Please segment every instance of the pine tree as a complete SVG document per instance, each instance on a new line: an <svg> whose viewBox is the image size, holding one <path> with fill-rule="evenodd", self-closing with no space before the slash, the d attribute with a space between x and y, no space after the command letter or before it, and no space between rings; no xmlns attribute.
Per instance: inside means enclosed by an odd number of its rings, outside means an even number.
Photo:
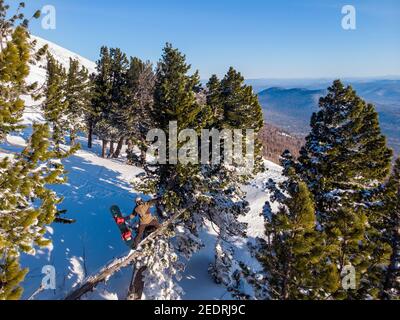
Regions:
<svg viewBox="0 0 400 320"><path fill-rule="evenodd" d="M11 35L12 40L7 42L6 47L0 53L0 140L4 139L7 134L15 130L23 128L19 124L21 119L24 107L24 102L21 96L25 91L29 90L27 85L25 79L29 72L28 62L30 55L31 46L27 39L27 35L26 30L22 27L17 27Z"/></svg>
<svg viewBox="0 0 400 320"><path fill-rule="evenodd" d="M21 252L33 252L36 246L46 246L51 242L45 238L46 226L52 223L57 211L56 206L61 200L54 192L48 189L48 185L61 183L65 181L63 168L50 144L50 135L48 126L44 124L33 124L33 133L25 149L11 157L3 158L0 163L0 299L18 299L22 293L22 289L19 285L28 271L20 267L19 257ZM24 6L24 2L19 5L18 12L6 21L8 5L4 5L4 1L0 0L0 32L1 40L0 63L0 130L1 140L7 134L18 129L23 129L19 122L24 110L23 95L28 95L35 99L39 96L32 91L37 89L37 84L27 85L26 78L29 74L29 62L34 62L42 58L46 51L46 47L35 50L36 42L30 41L27 28L28 22L20 11ZM14 28L15 24L21 20L22 24ZM38 18L40 13L36 12L33 17Z"/></svg>
<svg viewBox="0 0 400 320"><path fill-rule="evenodd" d="M320 99L320 110L312 116L311 125L312 129L301 152L299 170L315 198L318 221L327 236L326 244L330 252L329 260L338 267L339 274L343 272L344 268L351 265L356 269L356 290L344 290L343 288L331 293L334 298L359 298L376 297L379 290L375 285L375 273L371 270L374 266L384 264L388 253L384 247L377 246L369 239L376 234L376 230L368 222L374 220L374 210L367 197L388 176L392 152L387 148L385 138L381 133L377 114L373 106L360 99L351 87L345 87L338 79L328 90L327 96Z"/></svg>
<svg viewBox="0 0 400 320"><path fill-rule="evenodd" d="M264 125L263 117L263 112L258 100L258 96L254 93L252 87L245 84L243 76L233 68L231 67L225 76L221 81L221 97L223 112L223 128L232 129L241 129L243 130L250 129L254 130L256 138ZM262 143L257 137L255 140L255 147L254 158L256 170L253 172L255 173L262 171Z"/></svg>
<svg viewBox="0 0 400 320"><path fill-rule="evenodd" d="M198 195L202 187L200 173L200 166L196 164L184 164L173 161L177 154L173 153L173 148L170 144L167 149L168 164L158 163L145 163L146 176L140 179L142 183L137 187L146 194L155 194L162 197L157 210L161 216L167 217L180 212L186 212L174 225L173 234L165 234L164 241L168 246L169 253L164 257L162 269L159 264L148 263L145 281L145 293L154 296L155 289L159 292L158 297L166 298L171 297L175 299L183 293L178 285L169 286L179 280L180 267L176 263L177 252L188 259L192 253L198 250L202 245L198 236L198 228L203 222L198 214ZM199 84L198 74L188 75L190 67L185 60L185 56L171 46L167 44L157 68L154 95L154 112L151 116L157 129L164 130L168 135L170 127L170 122L177 122L178 134L182 129L191 128L199 132L201 125L200 116L202 107L196 102L195 89ZM159 277L161 272L163 281L156 288L147 280ZM148 247L148 259L156 254L156 245ZM159 289L166 286L170 287L168 291ZM177 150L183 145L178 143ZM176 240L171 242L171 236Z"/></svg>
<svg viewBox="0 0 400 320"><path fill-rule="evenodd" d="M110 50L106 47L102 47L100 50L100 58L97 62L97 66L96 67L97 71L92 80L93 85L91 94L92 98L90 107L86 115L89 136L88 137L88 147L91 148L92 146L93 133L96 132L103 140L103 150L102 155L104 158L107 139L106 135L107 127L105 121L110 102L111 82L111 63Z"/></svg>
<svg viewBox="0 0 400 320"><path fill-rule="evenodd" d="M282 156L283 174L286 180L279 185L279 190L271 190L275 193L279 192L280 206L279 211L268 217L266 223L266 240L257 254L258 258L265 268L266 275L264 278L269 289L269 296L274 299L310 299L325 298L325 290L336 290L339 283L339 276L336 269L324 262L326 251L324 244L324 234L318 231L314 200L307 186L295 172L295 163L291 154L287 151Z"/></svg>
<svg viewBox="0 0 400 320"><path fill-rule="evenodd" d="M17 300L22 296L23 290L19 285L24 279L28 271L27 269L21 269L18 256L18 253L12 250L7 250L7 252L1 252L0 259L1 262L0 267L0 300ZM0 247L5 246L5 243L0 243Z"/></svg>
<svg viewBox="0 0 400 320"><path fill-rule="evenodd" d="M400 159L397 159L391 176L389 180L386 184L383 190L383 215L382 213L383 220L381 232L384 236L387 243L391 246L392 252L389 265L386 270L384 278L382 291L381 294L381 298L386 299L391 299L400 300Z"/></svg>
<svg viewBox="0 0 400 320"><path fill-rule="evenodd" d="M209 80L207 84L207 93L206 98L207 106L209 106L211 110L210 111L211 123L213 127L219 128L223 128L224 110L222 104L221 90L222 90L220 81L216 75L212 75Z"/></svg>
<svg viewBox="0 0 400 320"><path fill-rule="evenodd" d="M191 76L187 75L191 65L186 64L185 57L168 43L164 49L162 58L157 67L154 97L154 104L152 117L156 128L163 130L168 136L171 122L177 122L177 132L187 128L198 130L202 126L199 122L199 115L201 111L201 107L196 102L194 88L199 81L197 72ZM174 153L171 145L167 146L167 160L169 164L158 166L158 189L161 190L172 183L170 178L177 177L172 180L176 182L170 192L171 203L166 198L165 209L173 213L177 206L181 208L182 202L187 203L191 199L186 199L184 187L185 183L191 182L192 177L197 175L198 170L198 166L191 165L173 164L178 154Z"/></svg>
<svg viewBox="0 0 400 320"><path fill-rule="evenodd" d="M216 283L225 285L229 291L238 291L237 285L239 280L234 277L237 270L241 270L240 261L236 260L234 243L237 239L246 238L247 224L239 221L240 218L250 211L249 204L245 199L245 194L241 188L240 180L233 171L229 170L222 165L214 167L210 166L203 166L202 170L205 181L207 187L205 193L209 195L203 201L202 206L205 218L212 223L218 235L215 247L215 260L209 267L209 271ZM237 296L242 293L236 292Z"/></svg>
<svg viewBox="0 0 400 320"><path fill-rule="evenodd" d="M144 157L146 142L145 143L147 132L154 126L151 114L153 110L153 102L155 78L153 70L152 64L148 62L144 62L138 58L130 58L129 68L124 67L123 78L124 76L124 83L121 87L119 107L113 113L113 122L120 134L118 145L113 156L117 158L121 152L122 145L125 140L129 141L129 146L127 151L129 162L144 166L145 156ZM141 155L140 160L133 151L133 144L135 144L141 149Z"/></svg>
<svg viewBox="0 0 400 320"><path fill-rule="evenodd" d="M258 101L257 95L253 93L252 87L244 84L244 78L241 74L231 67L224 78L221 82L221 95L223 104L224 120L224 126L235 129L245 129L252 128L260 130L263 125L263 120L262 109Z"/></svg>
<svg viewBox="0 0 400 320"><path fill-rule="evenodd" d="M40 60L47 50L47 46L34 50L36 43L35 41L30 41L27 30L29 22L33 18L37 19L40 15L40 11L36 11L31 19L26 19L24 14L20 11L25 7L25 2L20 2L14 14L9 15L10 6L2 0L0 0L0 140L4 139L6 135L12 131L23 128L20 124L24 106L24 102L20 95L31 94L37 87L37 83L33 83L28 85L25 79L29 72L29 68L28 63L30 59L34 62ZM31 98L38 99L33 94Z"/></svg>
<svg viewBox="0 0 400 320"><path fill-rule="evenodd" d="M249 211L248 202L244 200L245 195L238 185L245 180L239 173L221 164L174 163L175 154L170 144L167 149L168 164L155 164L149 163L145 167L147 173L142 186L141 191L162 196L159 206L160 215L168 216L179 211L184 211L185 215L175 224L173 241L178 254L186 259L190 259L191 255L203 246L199 233L208 219L219 234L218 239L219 246L216 247L216 262L210 267L210 271L217 281L232 289L241 280L234 277L239 268L239 263L230 253L232 249L231 243L237 238L245 236L246 224L239 222L238 217ZM218 119L212 115L211 106L201 104L202 99L198 99L199 85L197 72L191 76L186 75L191 66L186 64L184 55L167 44L162 58L157 67L154 99L153 116L155 127L164 130L168 135L170 128L170 123L176 121L178 134L183 129L190 128L195 130L200 140L200 129L222 129L224 119ZM248 122L248 127L244 126L238 128L258 129L259 118L254 118L252 123ZM242 103L247 103L249 97L243 93ZM184 143L178 142L176 148L180 149ZM148 267L148 272L153 272L152 267ZM251 90L247 90L251 95L255 98ZM245 86L241 83L240 90ZM259 103L253 106L259 107Z"/></svg>
<svg viewBox="0 0 400 320"><path fill-rule="evenodd" d="M108 117L108 121L111 128L110 137L110 157L117 157L114 147L114 143L118 140L118 154L119 154L126 132L124 117L122 115L124 110L128 104L127 79L127 73L129 66L129 62L127 56L118 48L110 50L111 58L111 83L112 81L110 101L111 102Z"/></svg>
<svg viewBox="0 0 400 320"><path fill-rule="evenodd" d="M185 56L181 54L178 50L173 48L169 43L164 49L163 56L157 67L155 93L154 97L155 103L154 117L157 121L160 129L169 129L169 121L178 121L178 131L188 128L196 128L200 125L196 122L197 116L200 112L200 106L197 106L194 91L195 87L199 84L198 72L189 77L187 74L191 66L185 63Z"/></svg>
<svg viewBox="0 0 400 320"><path fill-rule="evenodd" d="M66 83L67 77L65 69L61 65L51 54L48 54L47 59L47 76L45 88L45 100L43 103L42 107L45 120L52 126L52 139L57 149L60 150L60 145L65 143L65 136L69 128L68 123L68 118L67 114L68 108L68 102L66 98Z"/></svg>
<svg viewBox="0 0 400 320"><path fill-rule="evenodd" d="M124 110L123 114L125 126L125 132L127 132L127 138L130 142L130 146L127 151L129 161L138 165L145 166L146 136L149 130L156 127L153 120L152 115L154 111L154 96L155 76L152 64L148 62L146 63L137 58L131 58L130 67L127 73L127 83L128 99L127 108ZM139 159L133 151L133 144L136 144L142 152Z"/></svg>
<svg viewBox="0 0 400 320"><path fill-rule="evenodd" d="M188 75L190 67L186 62L185 56L169 44L167 44L164 49L163 55L157 67L154 94L154 104L152 116L155 127L162 130L168 135L170 128L170 123L176 122L178 134L181 130L188 128L194 129L199 133L202 124L199 122L200 118L201 106L197 104L195 96L194 89L199 84L198 74ZM170 214L195 202L193 198L194 193L193 190L195 181L199 173L199 166L195 164L182 164L176 161L177 154L172 145L167 145L167 164L160 164L156 166L157 185L153 192L163 194L163 209ZM180 148L183 144L177 143L176 149Z"/></svg>
<svg viewBox="0 0 400 320"><path fill-rule="evenodd" d="M23 291L18 285L28 270L21 270L19 266L19 252L32 253L35 246L47 246L52 242L45 238L46 226L52 223L56 216L57 211L56 207L61 201L54 191L47 189L47 185L65 183L63 166L58 162L56 153L52 149L49 142L50 135L48 125L33 125L33 133L27 147L13 161L6 157L0 164L1 203L0 208L0 275L0 299L11 299L18 298Z"/></svg>
<svg viewBox="0 0 400 320"><path fill-rule="evenodd" d="M207 192L212 196L206 208L206 216L218 229L218 239L215 249L215 261L210 266L209 270L215 281L223 284L238 298L246 298L247 294L240 289L243 278L241 280L242 269L248 269L245 265L235 257L234 239L246 237L247 224L239 222L239 218L249 212L249 204L245 199L246 194L242 190L242 184L246 184L249 180L261 167L261 145L256 138L254 156L255 165L254 170L243 175L243 165L246 169L247 164L240 161L235 161L231 164L225 163L224 152L224 144L226 137L221 136L221 163L203 166L202 171L207 187ZM207 92L206 96L207 106L206 121L208 129L218 129L221 133L223 129L235 130L253 129L256 137L263 124L262 112L257 97L253 92L252 88L244 84L244 78L231 67L223 80L219 81L215 75L211 77L207 85ZM245 131L242 144L246 145ZM234 160L242 160L246 154L243 153L240 158ZM247 148L244 152L248 152Z"/></svg>
<svg viewBox="0 0 400 320"><path fill-rule="evenodd" d="M129 65L126 55L118 48L113 48L101 47L100 59L97 63L97 73L94 80L94 88L92 104L92 111L89 118L89 125L93 127L96 133L103 141L103 150L102 155L104 158L106 150L106 146L110 141L110 149L109 156L114 156L114 141L120 141L121 145L126 133L123 112L128 103L126 82L127 80L127 72Z"/></svg>
<svg viewBox="0 0 400 320"><path fill-rule="evenodd" d="M82 125L84 117L90 104L90 94L91 86L88 71L84 66L80 66L79 61L70 58L69 66L66 83L65 94L65 102L68 104L67 109L67 115L71 145L75 145L75 143L77 132L84 129Z"/></svg>

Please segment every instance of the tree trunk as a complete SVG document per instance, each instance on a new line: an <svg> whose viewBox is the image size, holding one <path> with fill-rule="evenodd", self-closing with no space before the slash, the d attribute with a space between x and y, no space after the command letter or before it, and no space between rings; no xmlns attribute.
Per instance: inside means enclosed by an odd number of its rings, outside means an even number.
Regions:
<svg viewBox="0 0 400 320"><path fill-rule="evenodd" d="M70 132L70 144L72 147L75 146L76 142L76 133L74 129L73 128Z"/></svg>
<svg viewBox="0 0 400 320"><path fill-rule="evenodd" d="M131 158L132 156L133 149L133 145L132 140L128 138L126 142L127 148L126 147L127 160L127 164L133 164L133 162Z"/></svg>
<svg viewBox="0 0 400 320"><path fill-rule="evenodd" d="M89 126L88 130L89 128L88 137L88 148L91 149L92 147L93 131L93 126L92 122L89 122Z"/></svg>
<svg viewBox="0 0 400 320"><path fill-rule="evenodd" d="M105 158L106 157L106 153L108 141L103 139L102 142L102 158Z"/></svg>
<svg viewBox="0 0 400 320"><path fill-rule="evenodd" d="M119 141L116 149L113 155L111 156L114 158L118 158L121 152L123 145L125 139L124 138L123 136Z"/></svg>
<svg viewBox="0 0 400 320"><path fill-rule="evenodd" d="M132 152L133 148L133 144L131 139L128 139L127 142L127 150L128 152Z"/></svg>
<svg viewBox="0 0 400 320"><path fill-rule="evenodd" d="M142 167L145 167L146 159L146 153L142 148L141 151L141 163Z"/></svg>
<svg viewBox="0 0 400 320"><path fill-rule="evenodd" d="M400 229L396 229L393 233L393 237L391 245L393 251L390 260L390 264L387 269L386 272L384 284L381 294L381 299L385 300L389 300L390 296L389 291L395 286L397 277L396 274L400 268L398 267L400 260L399 262L400 242Z"/></svg>
<svg viewBox="0 0 400 320"><path fill-rule="evenodd" d="M156 207L155 205L157 215L161 218L163 218L163 211L160 205L159 200L156 204Z"/></svg>
<svg viewBox="0 0 400 320"><path fill-rule="evenodd" d="M114 153L114 141L111 140L110 143L110 147L108 157L111 158L111 157Z"/></svg>
<svg viewBox="0 0 400 320"><path fill-rule="evenodd" d="M286 270L282 270L285 274L285 276L283 280L282 289L282 299L285 300L289 300L290 294L290 284L291 276L292 262L291 264L292 257L290 252L289 255L288 260L286 263Z"/></svg>

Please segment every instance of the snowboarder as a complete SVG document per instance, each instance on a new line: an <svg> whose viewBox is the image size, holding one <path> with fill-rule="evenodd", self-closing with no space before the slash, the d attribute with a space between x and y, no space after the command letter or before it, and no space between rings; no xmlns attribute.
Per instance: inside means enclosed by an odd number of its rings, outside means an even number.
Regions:
<svg viewBox="0 0 400 320"><path fill-rule="evenodd" d="M153 228L157 229L160 225L156 217L152 216L150 210L151 206L155 204L159 199L155 199L145 202L142 198L138 197L135 199L136 205L132 213L129 217L130 220L136 218L134 217L139 216L139 225L136 237L132 248L136 248L142 239L144 232L149 228Z"/></svg>

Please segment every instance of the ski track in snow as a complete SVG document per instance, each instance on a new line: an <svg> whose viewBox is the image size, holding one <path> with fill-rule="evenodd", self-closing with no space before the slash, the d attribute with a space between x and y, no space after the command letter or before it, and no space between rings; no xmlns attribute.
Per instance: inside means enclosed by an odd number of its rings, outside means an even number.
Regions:
<svg viewBox="0 0 400 320"><path fill-rule="evenodd" d="M43 265L53 265L56 270L56 290L43 290L34 299L62 299L72 288L83 280L85 276L90 276L114 259L129 254L129 250L122 241L117 227L108 209L116 203L125 215L131 212L136 194L132 187L131 182L141 169L124 164L124 159L104 159L98 156L101 152L100 141L94 141L93 149L85 150L86 139L80 136L79 141L84 148L62 162L68 172L68 184L51 187L65 199L58 209L67 209L67 218L76 219L76 223L70 225L54 224L48 228L47 236L53 241L51 246L36 251L35 255L21 255L22 267L28 267L29 271L23 283L24 291L23 298L28 298L38 289L44 276L41 272ZM214 248L216 240L216 233L211 225L207 224L201 234L205 247L191 258L184 273L180 284L185 292L184 299L232 299L224 287L214 283L207 270L209 265L214 259ZM264 235L264 220L260 214L265 202L269 197L264 185L270 179L282 181L281 168L273 163L266 162L268 170L254 179L250 185L245 187L251 210L241 221L248 223L248 238L236 241L236 257L255 269L260 268L258 262L248 253L247 244ZM84 299L98 299L113 300L125 298L132 273L132 266L117 272L105 283L101 284L91 293L86 295ZM24 147L32 131L29 125L24 131L7 137L7 141L0 145L0 159L6 156L10 157ZM69 57L76 58L92 72L95 67L94 63L71 52L42 39L34 37L38 42L38 47L49 43L50 51L65 67L69 62ZM24 125L43 120L36 102L26 99L27 108L24 117ZM42 65L32 66L28 81L43 84L45 79L45 71Z"/></svg>

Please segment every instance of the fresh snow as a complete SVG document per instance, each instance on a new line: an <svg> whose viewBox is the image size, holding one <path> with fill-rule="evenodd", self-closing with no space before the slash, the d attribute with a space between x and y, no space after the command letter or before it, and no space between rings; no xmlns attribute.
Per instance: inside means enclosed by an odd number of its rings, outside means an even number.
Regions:
<svg viewBox="0 0 400 320"><path fill-rule="evenodd" d="M69 59L71 58L79 61L81 65L87 68L90 74L96 72L96 64L93 62L79 55L41 38L31 35L31 40L36 41L36 50L48 44L48 52L51 54L67 69L69 68ZM23 119L23 124L29 124L33 122L42 122L43 118L38 110L41 101L34 101L29 97L25 97L26 107ZM30 74L27 79L27 83L32 83L37 82L39 87L44 85L46 78L46 59L44 59L36 64L31 64L30 69Z"/></svg>
<svg viewBox="0 0 400 320"><path fill-rule="evenodd" d="M48 45L49 49L48 51L65 67L68 68L69 64L69 59L71 58L79 61L81 65L87 68L90 73L94 73L96 69L96 64L93 62L77 54L66 49L51 42L36 36L31 35L31 39L37 41L37 48L43 47L44 45Z"/></svg>
<svg viewBox="0 0 400 320"><path fill-rule="evenodd" d="M101 149L100 141L94 141L93 150L86 149L86 139L80 136L79 141L83 148L63 162L68 174L68 184L51 187L65 199L58 209L67 209L67 218L76 219L76 223L70 225L54 224L47 229L47 236L52 239L52 245L36 251L35 255L21 255L22 266L30 268L23 285L25 290L23 298L46 299L61 299L86 277L94 274L112 260L128 255L130 250L123 243L118 229L108 209L116 203L126 216L132 211L137 193L133 188L132 183L136 175L143 171L137 167L126 165L124 159L104 159L99 156ZM193 256L189 262L180 283L185 293L184 299L231 299L230 293L223 286L215 284L208 273L208 265L214 261L214 248L217 234L209 223L200 234L206 247ZM265 201L269 199L269 194L265 186L270 179L278 182L282 180L281 167L266 161L267 171L257 176L245 189L252 210L241 220L248 223L248 238L238 240L235 244L237 258L245 262L253 269L261 268L258 263L250 254L247 245L255 241L255 237L264 237L264 220L261 214ZM85 295L83 299L98 299L113 300L125 298L132 274L132 266L115 273L106 283L99 284L93 292ZM0 159L6 156L11 156L25 146L31 132L30 126L21 133L8 136L6 142L0 145ZM39 45L49 44L50 51L62 64L67 65L70 57L76 58L91 71L94 71L94 63L56 45L34 36ZM56 270L56 290L39 290L43 278L42 269L44 265L53 265ZM27 100L28 107L24 116L24 122L28 125L36 121L41 121L42 117L34 102ZM45 80L45 70L40 65L32 67L29 81L37 81L42 84Z"/></svg>

